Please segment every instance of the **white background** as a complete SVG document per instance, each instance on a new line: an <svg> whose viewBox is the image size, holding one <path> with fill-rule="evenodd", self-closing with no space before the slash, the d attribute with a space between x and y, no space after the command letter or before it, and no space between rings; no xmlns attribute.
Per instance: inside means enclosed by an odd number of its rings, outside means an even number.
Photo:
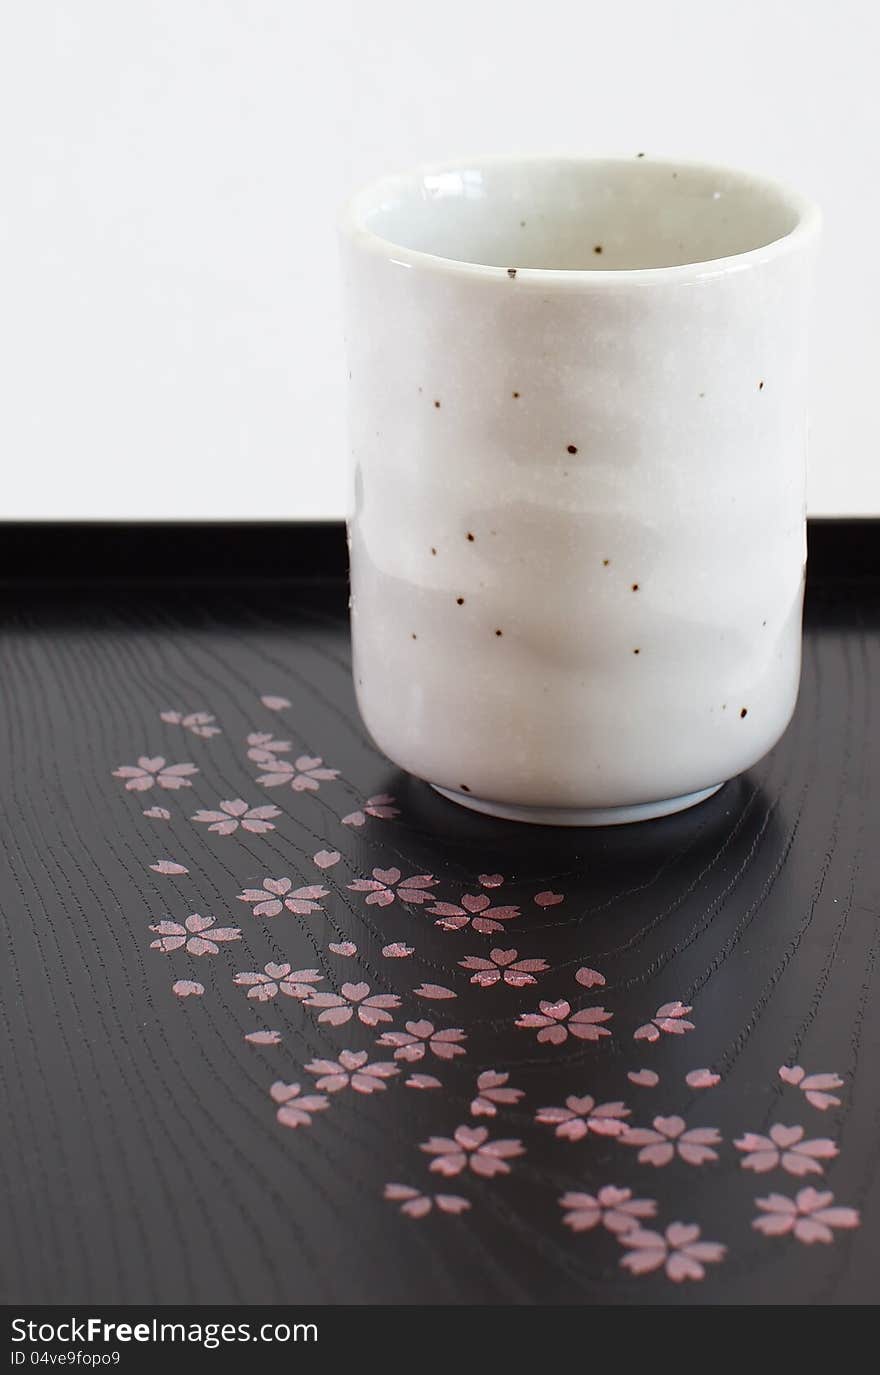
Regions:
<svg viewBox="0 0 880 1375"><path fill-rule="evenodd" d="M810 502L812 513L880 513L880 249L880 127L877 96L880 7L865 0L447 0L69 0L18 0L5 6L0 34L0 440L4 476L0 515L8 517L304 517L342 514L347 497L347 470L334 219L336 205L355 184L420 160L487 151L651 152L723 161L782 177L820 201L826 215L826 236L816 315Z"/></svg>

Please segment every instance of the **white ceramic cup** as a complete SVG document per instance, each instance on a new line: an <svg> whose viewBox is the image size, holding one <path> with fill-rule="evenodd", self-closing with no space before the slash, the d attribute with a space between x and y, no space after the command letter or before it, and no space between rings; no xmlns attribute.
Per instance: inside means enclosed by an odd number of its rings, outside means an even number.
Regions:
<svg viewBox="0 0 880 1375"><path fill-rule="evenodd" d="M350 528L353 651L358 703L369 733L392 761L464 805L501 817L564 825L607 824L664 815L694 804L763 756L781 736L794 710L799 678L805 545L806 331L819 214L804 198L764 178L714 167L639 157L631 159L489 158L427 168L382 180L352 198L342 220L355 498Z"/></svg>

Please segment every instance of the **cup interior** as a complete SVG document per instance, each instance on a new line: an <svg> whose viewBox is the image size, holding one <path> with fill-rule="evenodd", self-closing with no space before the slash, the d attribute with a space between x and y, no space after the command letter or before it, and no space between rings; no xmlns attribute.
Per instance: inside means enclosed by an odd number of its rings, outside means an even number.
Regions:
<svg viewBox="0 0 880 1375"><path fill-rule="evenodd" d="M804 215L804 202L781 186L747 174L710 166L657 162L641 156L630 159L604 160L562 158L488 159L387 178L355 199L355 215L361 226L393 245L446 259L493 267L613 271L661 268L708 262L759 249L791 234Z"/></svg>

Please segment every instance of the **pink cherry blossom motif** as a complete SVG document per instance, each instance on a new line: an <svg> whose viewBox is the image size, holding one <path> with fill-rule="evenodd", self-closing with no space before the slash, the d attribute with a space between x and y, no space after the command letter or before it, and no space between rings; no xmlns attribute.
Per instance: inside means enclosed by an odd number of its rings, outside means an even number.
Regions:
<svg viewBox="0 0 880 1375"><path fill-rule="evenodd" d="M685 1081L688 1086L693 1089L705 1089L713 1087L720 1082L720 1075L707 1068L700 1068L688 1072L685 1077Z"/></svg>
<svg viewBox="0 0 880 1375"><path fill-rule="evenodd" d="M685 1120L677 1116L664 1117L658 1116L653 1119L653 1128L636 1128L625 1126L620 1138L625 1145L640 1147L638 1158L640 1162L660 1167L670 1163L676 1155L689 1164L699 1165L718 1158L717 1152L711 1148L720 1143L721 1138L717 1128L700 1128L686 1129Z"/></svg>
<svg viewBox="0 0 880 1375"><path fill-rule="evenodd" d="M460 904L437 902L426 910L439 919L434 924L444 931L456 931L471 925L473 930L481 934L490 934L504 930L503 923L519 916L521 911L516 905L492 906L490 897L485 894L464 894Z"/></svg>
<svg viewBox="0 0 880 1375"><path fill-rule="evenodd" d="M383 947L382 954L384 958L395 958L395 959L411 957L414 953L414 947L408 945L402 942L393 942Z"/></svg>
<svg viewBox="0 0 880 1375"><path fill-rule="evenodd" d="M274 787L288 785L296 792L318 791L322 782L335 780L339 775L339 770L324 767L322 758L303 755L298 757L292 765L288 760L280 760L268 754L265 760L260 761L266 771L257 778L258 783L266 787Z"/></svg>
<svg viewBox="0 0 880 1375"><path fill-rule="evenodd" d="M564 900L564 895L555 892L551 890L545 890L534 896L534 903L540 907L545 908L561 904Z"/></svg>
<svg viewBox="0 0 880 1375"><path fill-rule="evenodd" d="M834 1206L834 1195L829 1191L818 1192L810 1186L798 1191L794 1199L778 1194L756 1199L756 1205L764 1213L753 1220L752 1227L767 1236L779 1236L791 1233L802 1243L811 1244L816 1242L831 1243L834 1229L851 1229L860 1225L859 1211L850 1207Z"/></svg>
<svg viewBox="0 0 880 1375"><path fill-rule="evenodd" d="M330 1105L324 1095L311 1095L301 1096L302 1090L300 1084L286 1084L282 1081L277 1081L270 1086L270 1096L277 1105L276 1118L282 1126L293 1128L311 1125L311 1114L324 1110Z"/></svg>
<svg viewBox="0 0 880 1375"><path fill-rule="evenodd" d="M336 865L341 859L341 854L337 851L330 851L323 849L313 855L313 861L318 868L325 870Z"/></svg>
<svg viewBox="0 0 880 1375"><path fill-rule="evenodd" d="M315 885L306 886L292 890L291 878L284 877L277 879L265 878L262 889L247 889L238 895L239 900L253 904L253 916L277 917L285 908L295 915L305 915L321 910L320 903L329 893L328 889Z"/></svg>
<svg viewBox="0 0 880 1375"><path fill-rule="evenodd" d="M823 1167L819 1162L824 1159L830 1159L838 1156L838 1149L834 1142L826 1138L803 1140L804 1128L800 1126L787 1127L776 1123L770 1129L769 1136L747 1133L741 1138L734 1141L735 1148L743 1153L742 1167L760 1173L769 1171L780 1166L788 1173L797 1176L823 1173Z"/></svg>
<svg viewBox="0 0 880 1375"><path fill-rule="evenodd" d="M273 1046L279 1044L282 1039L281 1035L277 1030L267 1029L260 1029L245 1034L243 1039L248 1043L260 1046Z"/></svg>
<svg viewBox="0 0 880 1375"><path fill-rule="evenodd" d="M188 868L176 862L165 859L161 859L150 865L150 869L157 873L165 875L185 875L189 873Z"/></svg>
<svg viewBox="0 0 880 1375"><path fill-rule="evenodd" d="M328 949L338 956L345 958L351 958L357 954L357 945L350 941L346 940L339 942L332 942L328 943Z"/></svg>
<svg viewBox="0 0 880 1375"><path fill-rule="evenodd" d="M574 1232L590 1231L600 1224L618 1236L638 1228L642 1219L656 1216L657 1204L654 1200L633 1198L631 1189L607 1185L599 1189L597 1195L581 1192L569 1192L560 1197L559 1204L566 1211L562 1222Z"/></svg>
<svg viewBox="0 0 880 1375"><path fill-rule="evenodd" d="M168 724L179 725L198 737L209 738L220 733L220 729L214 723L215 717L203 711L187 713L174 710L160 711L160 718Z"/></svg>
<svg viewBox="0 0 880 1375"><path fill-rule="evenodd" d="M236 985L248 988L248 999L264 1002L274 999L279 993L285 996L301 1000L311 997L315 991L313 985L321 981L323 976L315 969L292 970L290 965L271 962L264 965L264 972L242 972L235 975L233 981Z"/></svg>
<svg viewBox="0 0 880 1375"><path fill-rule="evenodd" d="M380 1062L368 1063L368 1053L343 1050L337 1060L316 1059L305 1065L307 1072L317 1077L316 1087L324 1092L335 1093L349 1087L363 1095L386 1090L386 1080L399 1074L399 1068L391 1062Z"/></svg>
<svg viewBox="0 0 880 1375"><path fill-rule="evenodd" d="M276 754L291 751L291 742L287 740L278 740L274 738L271 732L252 732L247 736L246 741L248 748L247 754L250 759L261 764L272 763Z"/></svg>
<svg viewBox="0 0 880 1375"><path fill-rule="evenodd" d="M306 1003L306 1007L321 1009L318 1018L319 1022L337 1026L347 1023L356 1012L360 1021L367 1026L375 1026L381 1022L392 1021L390 1010L400 1006L400 998L392 994L370 994L370 986L364 982L343 984L339 994L327 993L316 993Z"/></svg>
<svg viewBox="0 0 880 1375"><path fill-rule="evenodd" d="M228 801L221 801L219 811L201 809L190 819L201 824L208 824L209 831L224 835L232 834L240 826L245 832L260 833L275 829L274 822L269 819L280 815L280 809L274 805L250 807L242 798Z"/></svg>
<svg viewBox="0 0 880 1375"><path fill-rule="evenodd" d="M407 1087L425 1090L443 1087L441 1081L434 1076L421 1073L415 1073L408 1076L403 1085Z"/></svg>
<svg viewBox="0 0 880 1375"><path fill-rule="evenodd" d="M167 821L171 819L171 813L168 809L161 806L153 806L143 811L143 815L148 818Z"/></svg>
<svg viewBox="0 0 880 1375"><path fill-rule="evenodd" d="M219 944L241 939L241 931L237 928L214 926L215 918L194 914L186 918L183 924L165 919L148 928L161 938L151 943L150 948L169 953L184 946L189 954L199 956L219 953Z"/></svg>
<svg viewBox="0 0 880 1375"><path fill-rule="evenodd" d="M481 874L478 877L478 883L483 887L492 889L502 886L505 880L503 875L499 873Z"/></svg>
<svg viewBox="0 0 880 1375"><path fill-rule="evenodd" d="M620 1101L597 1104L591 1095L582 1096L568 1095L565 1107L544 1107L537 1110L535 1117L536 1122L554 1125L556 1136L573 1141L581 1140L590 1133L602 1136L620 1136L626 1128L623 1119L630 1115L630 1110Z"/></svg>
<svg viewBox="0 0 880 1375"><path fill-rule="evenodd" d="M269 710L278 711L286 709L291 706L291 702L283 696L271 695L263 695L260 699L261 703Z"/></svg>
<svg viewBox="0 0 880 1375"><path fill-rule="evenodd" d="M798 1087L804 1093L807 1100L813 1107L823 1111L833 1106L840 1106L841 1099L827 1091L842 1087L845 1081L835 1073L824 1073L808 1075L800 1065L791 1067L785 1066L780 1067L778 1073L781 1080L787 1084Z"/></svg>
<svg viewBox="0 0 880 1375"><path fill-rule="evenodd" d="M383 1196L387 1200L401 1203L400 1212L412 1218L420 1218L429 1214L436 1205L438 1211L456 1216L472 1207L468 1200L459 1196L444 1194L428 1195L420 1193L417 1189L399 1184L391 1183L386 1185Z"/></svg>
<svg viewBox="0 0 880 1375"><path fill-rule="evenodd" d="M478 1076L476 1084L476 1097L471 1101L470 1109L472 1116L497 1116L498 1106L508 1106L516 1104L524 1095L524 1091L508 1086L509 1074L487 1069Z"/></svg>
<svg viewBox="0 0 880 1375"><path fill-rule="evenodd" d="M563 1044L570 1035L578 1039L594 1041L611 1034L601 1023L608 1021L614 1015L601 1007L593 1007L572 1014L570 1003L564 999L556 1002L540 1001L538 1013L524 1014L517 1019L515 1025L524 1029L538 1028L537 1041L555 1044Z"/></svg>
<svg viewBox="0 0 880 1375"><path fill-rule="evenodd" d="M412 1063L422 1060L428 1051L438 1058L448 1060L465 1053L462 1043L466 1038L466 1033L460 1028L436 1030L434 1024L427 1020L406 1021L404 1030L383 1032L376 1043L384 1047L394 1047L394 1060Z"/></svg>
<svg viewBox="0 0 880 1375"><path fill-rule="evenodd" d="M347 815L341 819L341 824L360 828L365 825L368 816L380 819L392 819L399 815L399 809L393 805L395 800L393 796L386 794L379 794L368 798L362 808Z"/></svg>
<svg viewBox="0 0 880 1375"><path fill-rule="evenodd" d="M629 1081L636 1085L646 1087L654 1087L659 1083L660 1077L655 1071L648 1069L639 1069L641 1070L628 1072L627 1077Z"/></svg>
<svg viewBox="0 0 880 1375"><path fill-rule="evenodd" d="M679 1035L694 1029L694 1024L686 1019L686 1015L692 1011L691 1007L676 1000L660 1006L651 1021L641 1026L635 1031L633 1040L657 1041L662 1033Z"/></svg>
<svg viewBox="0 0 880 1375"><path fill-rule="evenodd" d="M525 1149L518 1139L491 1140L486 1127L472 1127L463 1124L455 1130L453 1138L432 1137L419 1147L422 1151L433 1156L429 1169L446 1177L453 1177L468 1168L480 1177L491 1178L498 1174L510 1174L508 1160L524 1155Z"/></svg>
<svg viewBox="0 0 880 1375"><path fill-rule="evenodd" d="M204 995L205 991L204 985L197 981L187 980L179 980L172 984L172 991L177 997L184 998L192 996L200 997Z"/></svg>
<svg viewBox="0 0 880 1375"><path fill-rule="evenodd" d="M605 986L606 982L605 976L598 971L585 966L578 969L575 974L575 979L582 987L589 988L596 986Z"/></svg>
<svg viewBox="0 0 880 1375"><path fill-rule="evenodd" d="M125 789L139 792L149 790L156 784L163 789L173 790L192 786L189 776L198 772L197 767L190 763L168 765L163 757L152 757L140 756L136 766L121 766L113 771L113 777L126 779Z"/></svg>
<svg viewBox="0 0 880 1375"><path fill-rule="evenodd" d="M359 879L347 885L350 891L367 893L366 901L367 905L387 906L395 902L395 897L404 903L421 904L429 900L431 896L429 889L436 886L437 880L430 874L414 875L404 880L399 869L394 867L389 869L373 868L371 879Z"/></svg>
<svg viewBox="0 0 880 1375"><path fill-rule="evenodd" d="M700 1240L700 1227L694 1224L671 1223L662 1233L637 1228L623 1232L619 1239L628 1252L619 1263L634 1275L646 1274L663 1268L668 1278L674 1282L705 1279L705 1264L721 1262L728 1249L722 1244Z"/></svg>
<svg viewBox="0 0 880 1375"><path fill-rule="evenodd" d="M427 983L422 983L413 989L414 995L430 1000L447 1000L456 998L457 994L452 990L444 986Z"/></svg>
<svg viewBox="0 0 880 1375"><path fill-rule="evenodd" d="M544 959L518 959L518 950L492 949L488 959L477 956L469 956L459 962L460 966L468 970L475 971L469 981L482 987L491 987L500 981L512 987L520 987L536 984L535 974L546 970L550 967Z"/></svg>

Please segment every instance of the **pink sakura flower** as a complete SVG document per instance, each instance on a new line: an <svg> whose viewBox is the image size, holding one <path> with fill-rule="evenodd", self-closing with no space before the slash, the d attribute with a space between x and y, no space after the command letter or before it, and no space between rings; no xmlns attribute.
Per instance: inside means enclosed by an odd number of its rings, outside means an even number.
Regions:
<svg viewBox="0 0 880 1375"><path fill-rule="evenodd" d="M391 1013L385 1009L400 1007L400 998L392 994L370 994L370 987L366 982L352 983L342 984L340 994L326 993L316 993L306 1002L307 1007L323 1009L318 1018L319 1022L337 1026L347 1023L356 1012L360 1021L368 1026L376 1026L379 1022L391 1022Z"/></svg>
<svg viewBox="0 0 880 1375"><path fill-rule="evenodd" d="M760 1173L769 1171L780 1165L789 1173L796 1176L802 1176L810 1173L823 1174L823 1168L819 1160L837 1157L838 1147L829 1139L820 1138L804 1141L804 1128L800 1126L786 1127L780 1124L776 1124L770 1128L769 1136L748 1133L734 1142L735 1148L745 1153L741 1163L742 1167Z"/></svg>
<svg viewBox="0 0 880 1375"><path fill-rule="evenodd" d="M213 724L215 717L205 712L195 712L186 714L175 710L160 711L160 717L164 722L181 726L197 736L205 738L209 738L220 733L220 729Z"/></svg>
<svg viewBox="0 0 880 1375"><path fill-rule="evenodd" d="M219 953L219 943L238 941L242 936L239 928L214 927L215 918L192 914L182 924L169 920L164 920L148 927L161 938L151 943L150 948L169 953L184 946L189 954L199 956Z"/></svg>
<svg viewBox="0 0 880 1375"><path fill-rule="evenodd" d="M156 783L160 788L173 790L192 786L189 776L198 772L197 767L191 763L167 765L164 757L151 757L142 756L138 758L137 766L121 766L113 771L113 776L126 779L125 789L141 792L151 789Z"/></svg>
<svg viewBox="0 0 880 1375"><path fill-rule="evenodd" d="M186 998L191 996L195 996L199 997L204 995L205 991L204 985L197 981L187 980L179 980L172 984L172 992L177 996L181 998Z"/></svg>
<svg viewBox="0 0 880 1375"><path fill-rule="evenodd" d="M168 809L161 806L153 806L147 809L144 809L143 814L146 817L152 819L160 819L166 821L171 820L171 813Z"/></svg>
<svg viewBox="0 0 880 1375"><path fill-rule="evenodd" d="M368 798L362 808L347 815L341 819L341 824L356 827L361 827L366 824L367 815L379 819L392 819L399 815L399 809L392 805L395 800L393 796L386 794L379 794Z"/></svg>
<svg viewBox="0 0 880 1375"><path fill-rule="evenodd" d="M492 889L503 886L504 880L504 876L499 873L491 874L479 874L478 881L481 886Z"/></svg>
<svg viewBox="0 0 880 1375"><path fill-rule="evenodd" d="M272 1029L258 1029L249 1033L245 1033L243 1039L248 1043L260 1046L273 1046L281 1043L282 1038L279 1031Z"/></svg>
<svg viewBox="0 0 880 1375"><path fill-rule="evenodd" d="M275 711L279 711L291 707L291 702L283 696L273 695L263 695L260 699L261 703L268 709Z"/></svg>
<svg viewBox="0 0 880 1375"><path fill-rule="evenodd" d="M559 1204L566 1211L562 1222L574 1232L591 1230L601 1223L606 1229L618 1235L639 1228L639 1219L652 1218L656 1215L657 1204L654 1200L633 1198L631 1189L607 1185L599 1189L597 1195L581 1192L568 1192L560 1198Z"/></svg>
<svg viewBox="0 0 880 1375"><path fill-rule="evenodd" d="M652 1019L635 1030L633 1039L638 1040L644 1039L653 1042L658 1040L661 1033L682 1034L695 1028L694 1024L686 1019L686 1015L692 1011L692 1007L677 1001L660 1005Z"/></svg>
<svg viewBox="0 0 880 1375"><path fill-rule="evenodd" d="M324 1059L313 1060L305 1066L307 1072L318 1077L316 1087L328 1093L334 1093L349 1087L363 1095L386 1089L385 1080L399 1074L399 1068L391 1062L376 1062L368 1064L368 1053L343 1050L336 1061Z"/></svg>
<svg viewBox="0 0 880 1375"><path fill-rule="evenodd" d="M613 1015L602 1007L595 1007L572 1013L570 1003L564 999L556 1002L540 1001L538 1013L524 1014L517 1019L515 1025L524 1029L538 1028L537 1041L561 1045L571 1035L578 1039L594 1041L611 1034L601 1023L611 1019Z"/></svg>
<svg viewBox="0 0 880 1375"><path fill-rule="evenodd" d="M471 1115L495 1117L498 1105L506 1106L516 1104L524 1095L524 1091L511 1087L506 1087L510 1073L503 1073L488 1069L478 1076L476 1085L477 1093L470 1106Z"/></svg>
<svg viewBox="0 0 880 1375"><path fill-rule="evenodd" d="M578 969L575 974L575 979L582 987L589 988L596 986L605 986L606 982L605 976L598 971L589 967L585 966Z"/></svg>
<svg viewBox="0 0 880 1375"><path fill-rule="evenodd" d="M246 742L249 748L259 748L271 754L289 752L291 748L291 742L287 740L276 740L270 730L264 732L250 732L246 738Z"/></svg>
<svg viewBox="0 0 880 1375"><path fill-rule="evenodd" d="M630 1115L630 1111L620 1100L598 1105L590 1094L582 1097L568 1095L565 1107L545 1107L537 1110L535 1121L555 1125L555 1135L573 1141L579 1140L591 1133L603 1136L619 1136L626 1128L622 1119Z"/></svg>
<svg viewBox="0 0 880 1375"><path fill-rule="evenodd" d="M359 879L347 885L349 890L368 893L366 900L367 905L387 906L393 903L396 897L403 902L408 903L421 904L427 901L431 895L427 890L436 885L437 881L431 874L416 875L404 880L399 869L394 867L389 869L373 868L372 879Z"/></svg>
<svg viewBox="0 0 880 1375"><path fill-rule="evenodd" d="M442 1087L441 1081L434 1076L426 1074L415 1073L410 1075L404 1082L404 1086L418 1089L427 1090Z"/></svg>
<svg viewBox="0 0 880 1375"><path fill-rule="evenodd" d="M800 1088L811 1105L823 1111L833 1106L840 1106L841 1100L826 1090L843 1087L844 1081L837 1073L824 1073L808 1075L800 1064L793 1067L784 1066L780 1067L778 1073L781 1080L787 1084Z"/></svg>
<svg viewBox="0 0 880 1375"><path fill-rule="evenodd" d="M430 914L439 918L434 924L445 931L456 931L471 924L473 929L481 934L488 934L504 930L503 923L520 915L520 909L516 906L492 906L490 897L485 894L472 895L466 894L462 897L460 905L446 902L437 902L427 910Z"/></svg>
<svg viewBox="0 0 880 1375"><path fill-rule="evenodd" d="M174 861L166 859L161 859L150 865L150 869L163 875L178 876L189 874L188 868Z"/></svg>
<svg viewBox="0 0 880 1375"><path fill-rule="evenodd" d="M702 1280L705 1276L704 1264L720 1262L724 1258L727 1248L719 1243L700 1241L700 1227L693 1224L671 1223L663 1234L638 1228L626 1231L620 1235L620 1242L628 1249L620 1264L635 1275L649 1273L663 1267L668 1278L676 1283L685 1280Z"/></svg>
<svg viewBox="0 0 880 1375"><path fill-rule="evenodd" d="M476 956L469 956L458 963L465 969L476 971L472 976L470 982L485 987L489 987L501 981L512 987L520 987L535 984L534 974L544 971L550 967L544 959L517 959L518 951L514 949L508 950L492 949L488 959Z"/></svg>
<svg viewBox="0 0 880 1375"><path fill-rule="evenodd" d="M286 1084L281 1081L277 1081L271 1085L269 1092L274 1102L278 1105L276 1115L278 1122L283 1126L292 1128L311 1125L311 1114L325 1109L329 1106L327 1098L322 1095L300 1096L302 1091L300 1084Z"/></svg>
<svg viewBox="0 0 880 1375"><path fill-rule="evenodd" d="M384 958L407 958L411 956L415 953L415 948L402 942L393 942L384 946L382 950L382 954Z"/></svg>
<svg viewBox="0 0 880 1375"><path fill-rule="evenodd" d="M247 998L263 1002L273 999L280 993L289 997L304 1000L312 996L315 991L313 985L323 979L318 970L310 969L292 970L290 965L270 962L264 966L264 972L244 972L235 974L233 982L237 985L249 987Z"/></svg>
<svg viewBox="0 0 880 1375"><path fill-rule="evenodd" d="M401 1202L400 1212L412 1218L419 1218L428 1215L434 1206L443 1213L457 1215L467 1210L472 1206L468 1200L459 1196L444 1194L428 1195L420 1193L417 1189L394 1183L385 1185L384 1198L390 1201Z"/></svg>
<svg viewBox="0 0 880 1375"><path fill-rule="evenodd" d="M334 866L341 860L341 853L338 851L330 851L323 849L313 854L313 861L317 867L323 870Z"/></svg>
<svg viewBox="0 0 880 1375"><path fill-rule="evenodd" d="M452 990L444 986L423 982L412 989L414 995L431 1000L447 1000L456 998L457 994Z"/></svg>
<svg viewBox="0 0 880 1375"><path fill-rule="evenodd" d="M546 890L536 894L533 900L536 904L543 908L558 905L564 901L564 895L550 890Z"/></svg>
<svg viewBox="0 0 880 1375"><path fill-rule="evenodd" d="M659 1082L659 1076L655 1071L648 1069L639 1069L641 1070L628 1072L627 1077L633 1084L646 1087L655 1087Z"/></svg>
<svg viewBox="0 0 880 1375"><path fill-rule="evenodd" d="M405 1022L406 1031L383 1031L376 1044L387 1047L395 1047L393 1059L413 1063L423 1059L429 1049L437 1058L449 1059L465 1053L464 1048L460 1043L466 1039L466 1033L458 1027L436 1031L434 1025L428 1019Z"/></svg>
<svg viewBox="0 0 880 1375"><path fill-rule="evenodd" d="M717 1152L712 1147L720 1143L720 1134L716 1128L697 1128L686 1130L685 1120L677 1116L664 1117L658 1116L653 1119L653 1128L636 1128L625 1126L620 1138L625 1145L640 1146L638 1161L659 1167L668 1164L677 1153L683 1160L692 1165L700 1165L708 1161L718 1159Z"/></svg>
<svg viewBox="0 0 880 1375"><path fill-rule="evenodd" d="M467 1168L477 1175L488 1178L510 1172L509 1159L523 1155L526 1151L518 1139L490 1140L486 1127L472 1127L463 1124L455 1130L453 1138L432 1137L420 1146L421 1150L435 1157L428 1168L447 1177L455 1176Z"/></svg>
<svg viewBox="0 0 880 1375"><path fill-rule="evenodd" d="M274 917L280 914L285 908L296 915L307 915L320 909L320 900L328 896L329 890L317 885L312 885L298 888L292 891L291 878L284 877L279 879L265 878L262 889L247 889L238 895L239 900L255 904L252 914L256 917L263 916Z"/></svg>
<svg viewBox="0 0 880 1375"><path fill-rule="evenodd" d="M242 799L221 802L219 811L201 809L190 819L201 824L209 823L209 830L222 835L231 834L241 826L243 830L254 833L261 833L275 828L274 823L268 819L280 815L280 809L272 805L251 807Z"/></svg>
<svg viewBox="0 0 880 1375"><path fill-rule="evenodd" d="M713 1087L720 1082L720 1075L707 1068L700 1068L688 1072L685 1077L685 1081L688 1086L693 1089L705 1089Z"/></svg>
<svg viewBox="0 0 880 1375"><path fill-rule="evenodd" d="M328 942L328 949L333 953L343 958L349 958L354 957L357 953L357 948L356 944L348 940L343 940L339 942Z"/></svg>
<svg viewBox="0 0 880 1375"><path fill-rule="evenodd" d="M310 791L318 791L321 782L335 780L339 775L339 770L324 767L321 757L299 756L292 765L289 761L276 759L272 754L260 761L267 772L258 776L257 782L266 787L275 787L289 784L295 792Z"/></svg>
<svg viewBox="0 0 880 1375"><path fill-rule="evenodd" d="M834 1199L831 1191L817 1192L812 1186L799 1190L794 1200L776 1193L755 1200L764 1215L756 1217L752 1223L753 1228L768 1236L778 1236L792 1233L801 1243L810 1244L817 1242L828 1243L833 1240L833 1229L858 1227L860 1223L859 1211L850 1207L833 1206Z"/></svg>

